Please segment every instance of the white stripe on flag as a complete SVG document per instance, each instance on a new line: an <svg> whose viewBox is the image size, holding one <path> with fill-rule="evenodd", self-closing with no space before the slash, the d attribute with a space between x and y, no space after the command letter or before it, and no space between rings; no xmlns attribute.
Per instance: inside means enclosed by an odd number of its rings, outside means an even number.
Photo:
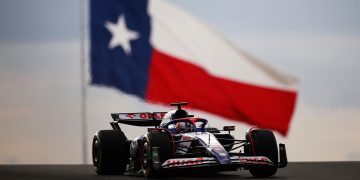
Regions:
<svg viewBox="0 0 360 180"><path fill-rule="evenodd" d="M150 0L149 8L149 12L151 19L152 27L151 44L157 49L167 54L189 62L203 68L215 76L260 86L292 91L297 90L297 79L289 75L285 75L280 73L268 66L250 57L240 50L234 45L219 34L203 23L184 11L162 0Z"/></svg>

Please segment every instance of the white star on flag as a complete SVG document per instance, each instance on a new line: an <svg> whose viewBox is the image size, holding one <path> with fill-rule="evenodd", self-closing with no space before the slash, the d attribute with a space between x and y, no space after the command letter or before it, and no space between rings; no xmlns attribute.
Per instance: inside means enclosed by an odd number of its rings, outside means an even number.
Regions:
<svg viewBox="0 0 360 180"><path fill-rule="evenodd" d="M109 43L109 48L112 49L118 46L121 46L127 55L129 55L131 54L131 50L130 41L133 40L140 38L138 32L128 29L125 22L124 17L125 16L120 15L117 22L115 23L109 22L108 20L105 24L105 27L109 30L112 35L112 37Z"/></svg>

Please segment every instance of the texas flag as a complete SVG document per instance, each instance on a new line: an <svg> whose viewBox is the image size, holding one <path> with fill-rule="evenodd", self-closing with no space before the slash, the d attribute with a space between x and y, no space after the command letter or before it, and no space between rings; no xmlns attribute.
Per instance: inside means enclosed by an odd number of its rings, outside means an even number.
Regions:
<svg viewBox="0 0 360 180"><path fill-rule="evenodd" d="M125 93L134 95L150 103L158 103L167 105L172 102L183 101L189 102L191 108L221 116L227 119L276 130L284 135L287 134L296 101L297 91L297 80L291 76L282 74L246 54L237 48L234 44L205 24L182 10L162 0L90 0L91 72L91 84L115 88Z"/></svg>

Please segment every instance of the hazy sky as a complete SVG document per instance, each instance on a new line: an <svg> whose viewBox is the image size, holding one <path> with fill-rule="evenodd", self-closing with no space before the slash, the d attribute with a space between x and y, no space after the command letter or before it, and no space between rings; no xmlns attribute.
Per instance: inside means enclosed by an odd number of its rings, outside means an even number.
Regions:
<svg viewBox="0 0 360 180"><path fill-rule="evenodd" d="M360 118L360 40L360 0L333 0L251 0L218 0L214 1L204 0L170 0L173 4L179 6L219 31L248 53L281 71L294 75L300 79L299 99L288 138L278 136L278 140L287 143L289 160L297 161L360 160L360 134L357 130ZM80 112L79 41L79 2L72 0L57 1L53 0L1 0L0 6L0 163L81 163ZM88 87L89 151L91 137L98 129L109 128L110 113L114 112L167 110L163 107L150 105L141 102L136 98L127 96L116 90L92 87ZM232 124L218 117L200 113L212 120L212 125ZM125 126L131 139L141 133L142 129ZM237 136L242 138L247 125L237 124L238 132Z"/></svg>

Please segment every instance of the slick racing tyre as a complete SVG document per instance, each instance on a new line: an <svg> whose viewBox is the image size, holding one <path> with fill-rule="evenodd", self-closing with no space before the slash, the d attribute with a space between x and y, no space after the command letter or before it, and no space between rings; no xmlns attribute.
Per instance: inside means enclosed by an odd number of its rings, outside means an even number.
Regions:
<svg viewBox="0 0 360 180"><path fill-rule="evenodd" d="M93 163L96 173L100 175L117 174L123 174L125 170L129 160L129 144L126 137L122 131L116 130L99 130L93 139L92 152L92 157Z"/></svg>
<svg viewBox="0 0 360 180"><path fill-rule="evenodd" d="M154 166L154 160L158 160L159 162L159 166L168 159L172 158L171 157L172 150L171 143L167 135L163 133L159 132L149 132L144 138L143 142L142 155L141 157L142 161L142 166L144 174L145 177L152 178L161 177L165 175L159 168L157 170ZM157 148L158 152L157 153L153 152L153 147Z"/></svg>
<svg viewBox="0 0 360 180"><path fill-rule="evenodd" d="M256 129L250 132L252 136L251 137L248 133L245 138L250 142L250 138L252 137L252 141L254 145L254 151L256 152L251 152L252 155L260 156L264 156L270 159L274 164L274 166L268 166L250 167L249 170L251 174L255 177L268 177L272 176L276 173L277 169L278 161L278 152L277 143L274 135L272 131L263 129ZM251 144L245 149L245 153L249 152L251 148Z"/></svg>

